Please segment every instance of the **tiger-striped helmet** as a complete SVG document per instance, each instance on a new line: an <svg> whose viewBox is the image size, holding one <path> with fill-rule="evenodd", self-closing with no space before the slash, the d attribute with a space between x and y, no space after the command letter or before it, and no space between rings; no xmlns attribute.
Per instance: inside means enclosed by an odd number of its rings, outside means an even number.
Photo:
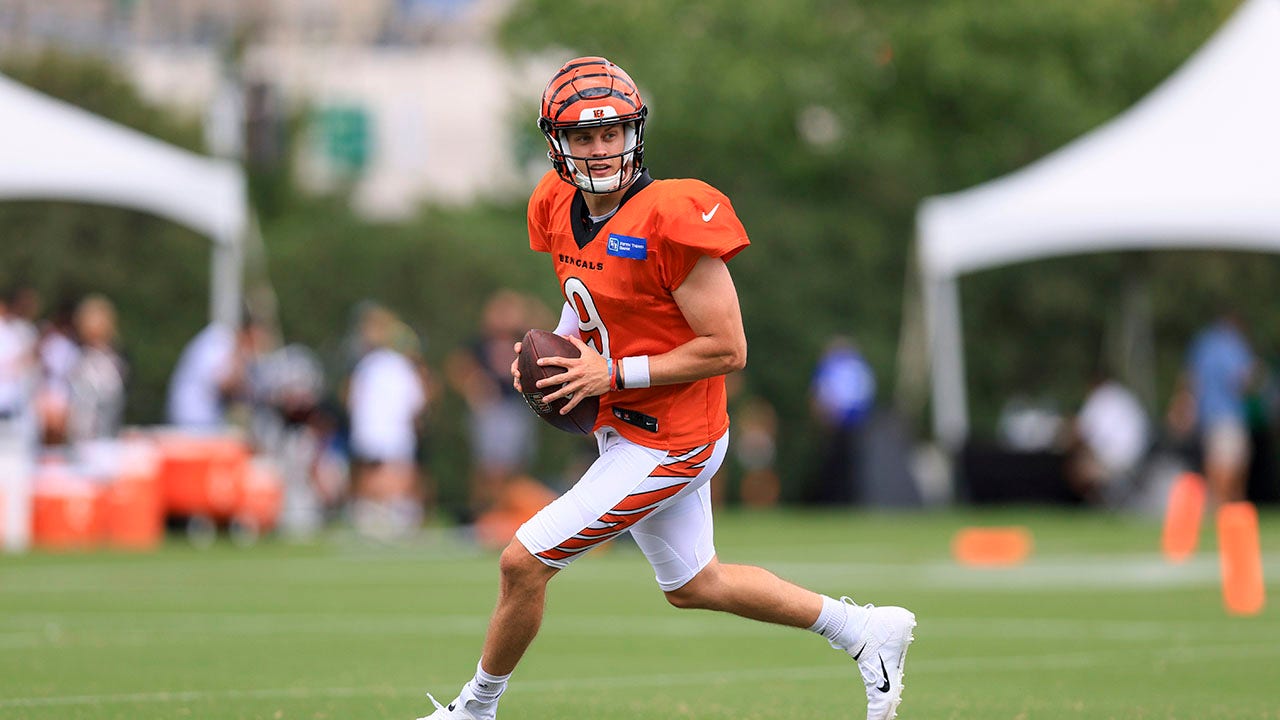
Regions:
<svg viewBox="0 0 1280 720"><path fill-rule="evenodd" d="M561 179L589 193L611 193L625 188L638 178L642 165L644 145L643 135L647 110L635 84L623 69L602 57L581 57L569 61L554 74L543 93L538 124L549 144L548 156ZM601 158L589 158L570 154L567 138L568 130L623 124L624 148L622 152ZM585 169L585 161L622 158L619 172L604 178L593 178Z"/></svg>

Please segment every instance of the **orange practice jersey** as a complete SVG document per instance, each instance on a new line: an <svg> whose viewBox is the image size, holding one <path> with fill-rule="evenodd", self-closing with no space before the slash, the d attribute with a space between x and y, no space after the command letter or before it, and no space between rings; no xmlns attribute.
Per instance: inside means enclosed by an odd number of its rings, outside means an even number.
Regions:
<svg viewBox="0 0 1280 720"><path fill-rule="evenodd" d="M550 254L564 297L576 308L583 340L603 355L615 358L662 354L696 337L672 296L702 255L728 260L750 243L726 196L700 180L649 180L647 175L636 182L644 187L632 193L584 246L578 247L585 231L579 226L576 240L573 223L582 223L584 207L577 190L549 171L534 190L527 210L531 249ZM724 377L719 376L687 383L608 392L602 395L595 428L608 424L632 442L658 449L689 449L717 439L728 427Z"/></svg>

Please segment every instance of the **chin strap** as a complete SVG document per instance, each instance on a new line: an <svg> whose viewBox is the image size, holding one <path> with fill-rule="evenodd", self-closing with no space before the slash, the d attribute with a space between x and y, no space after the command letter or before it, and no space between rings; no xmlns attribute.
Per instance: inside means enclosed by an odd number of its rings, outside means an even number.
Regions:
<svg viewBox="0 0 1280 720"><path fill-rule="evenodd" d="M572 158L566 157L566 161L569 165L572 171L575 185L584 191L596 194L604 194L614 192L622 187L622 179L626 171L626 165L616 173L608 177L596 179L587 174L580 171Z"/></svg>

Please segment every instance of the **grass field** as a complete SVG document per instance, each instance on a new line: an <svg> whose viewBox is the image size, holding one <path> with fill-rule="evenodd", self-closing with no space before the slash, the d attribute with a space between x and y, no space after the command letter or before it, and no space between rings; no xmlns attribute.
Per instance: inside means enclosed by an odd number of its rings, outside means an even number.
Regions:
<svg viewBox="0 0 1280 720"><path fill-rule="evenodd" d="M1280 514L1263 513L1262 534L1271 607L1257 618L1231 618L1222 611L1213 529L1207 527L1200 554L1183 565L1167 565L1157 552L1160 527L1153 519L1055 512L1008 510L909 514L722 513L717 522L717 546L723 561L750 561L822 592L913 609L920 620L907 668L902 718L1010 720L1280 718ZM79 554L0 557L0 719L411 719L429 709L425 690L447 703L473 670L496 586L496 556L472 549L448 531L436 531L408 547L379 547L338 535L307 547L268 542L248 550L222 544L201 552L175 541L157 554ZM686 718L732 720L862 718L864 700L854 664L813 635L703 612L679 611L666 606L639 551L622 544L574 566L553 581L544 628L504 699L502 717L511 720L616 720ZM950 562L949 540L965 524L1016 524L1030 527L1037 545L1032 560L1017 569L967 569Z"/></svg>

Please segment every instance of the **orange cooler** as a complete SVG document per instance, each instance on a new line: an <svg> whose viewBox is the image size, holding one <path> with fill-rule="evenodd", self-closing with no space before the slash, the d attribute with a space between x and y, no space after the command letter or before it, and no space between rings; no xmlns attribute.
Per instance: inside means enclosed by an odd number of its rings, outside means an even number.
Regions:
<svg viewBox="0 0 1280 720"><path fill-rule="evenodd" d="M151 442L140 439L131 439L124 442L117 476L111 485L103 494L102 505L105 539L113 547L136 550L154 549L163 541L164 517L159 475L160 465L156 448Z"/></svg>
<svg viewBox="0 0 1280 720"><path fill-rule="evenodd" d="M242 502L236 513L238 520L251 524L257 531L264 532L272 530L277 522L283 505L283 481L274 464L264 460L255 460L250 464L243 487Z"/></svg>
<svg viewBox="0 0 1280 720"><path fill-rule="evenodd" d="M245 477L248 468L249 454L246 445L237 438L221 436L200 437L196 436L169 435L158 438L160 461L160 481L164 510L171 515L206 516L215 519L228 519L235 513L241 502Z"/></svg>
<svg viewBox="0 0 1280 720"><path fill-rule="evenodd" d="M41 467L37 474L34 488L32 525L33 543L36 547L61 550L93 548L100 540L101 520L99 510L99 487L91 481L76 475L64 466L53 465Z"/></svg>
<svg viewBox="0 0 1280 720"><path fill-rule="evenodd" d="M105 539L111 547L133 550L144 550L157 548L163 539L163 512L158 484L131 480L120 480L103 489L100 505Z"/></svg>

